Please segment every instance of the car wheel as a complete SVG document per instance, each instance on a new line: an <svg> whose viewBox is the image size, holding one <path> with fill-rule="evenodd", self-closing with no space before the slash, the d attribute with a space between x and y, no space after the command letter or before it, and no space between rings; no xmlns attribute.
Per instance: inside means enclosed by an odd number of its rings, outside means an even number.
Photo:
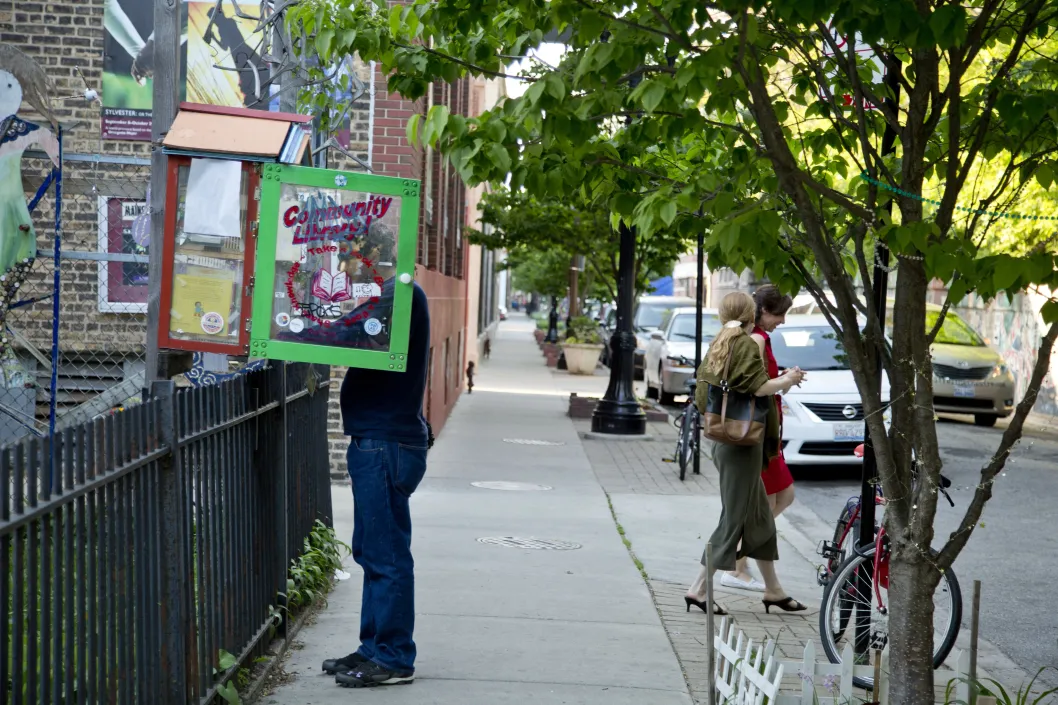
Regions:
<svg viewBox="0 0 1058 705"><path fill-rule="evenodd" d="M975 425L982 427L994 427L998 421L998 417L994 415L989 415L977 414L974 418Z"/></svg>

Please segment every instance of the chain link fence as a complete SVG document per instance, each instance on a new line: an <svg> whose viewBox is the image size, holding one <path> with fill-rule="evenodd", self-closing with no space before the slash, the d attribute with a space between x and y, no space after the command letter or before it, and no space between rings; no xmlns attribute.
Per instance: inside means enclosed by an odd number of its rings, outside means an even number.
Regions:
<svg viewBox="0 0 1058 705"><path fill-rule="evenodd" d="M45 436L51 431L92 420L138 399L144 384L147 292L147 250L150 228L146 205L150 171L149 160L137 157L84 154L64 154L60 181L53 178L53 164L45 155L31 152L21 162L27 201L31 204L37 244L37 256L15 296L6 321L6 337L14 351L22 375L6 374L8 383L0 389L0 444L8 444L30 435Z"/></svg>

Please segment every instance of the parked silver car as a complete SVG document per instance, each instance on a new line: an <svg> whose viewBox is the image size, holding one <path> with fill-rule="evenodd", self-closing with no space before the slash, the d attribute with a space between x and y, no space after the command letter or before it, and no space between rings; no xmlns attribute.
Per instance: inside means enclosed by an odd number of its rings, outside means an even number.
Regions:
<svg viewBox="0 0 1058 705"><path fill-rule="evenodd" d="M636 339L636 349L634 355L634 379L639 380L644 379L644 359L647 345L650 341L652 333L660 329L665 320L668 313L679 307L694 307L695 300L687 297L659 296L642 296L637 300L633 316L633 329Z"/></svg>
<svg viewBox="0 0 1058 705"><path fill-rule="evenodd" d="M953 312L949 311L931 349L934 379L934 410L940 413L973 414L976 425L989 427L995 425L998 419L1009 416L1014 411L1015 380L1000 354L989 347L977 332ZM926 328L931 331L935 325L942 307L929 304L926 313Z"/></svg>
<svg viewBox="0 0 1058 705"><path fill-rule="evenodd" d="M674 396L686 393L686 382L696 373L693 364L695 352L696 313L695 307L675 308L666 316L661 329L653 332L645 350L644 361L644 377L647 389L647 397L659 399L662 404L674 403ZM702 356L707 352L709 344L722 329L716 309L704 309L702 324Z"/></svg>

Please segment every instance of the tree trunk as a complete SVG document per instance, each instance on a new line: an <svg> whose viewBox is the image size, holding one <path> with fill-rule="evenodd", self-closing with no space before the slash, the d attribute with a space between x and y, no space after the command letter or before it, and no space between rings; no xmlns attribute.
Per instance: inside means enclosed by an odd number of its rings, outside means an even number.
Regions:
<svg viewBox="0 0 1058 705"><path fill-rule="evenodd" d="M889 646L891 654L900 656L890 659L889 703L934 703L933 634L934 605L932 596L938 582L937 573L926 556L905 554L891 561L888 597L889 607Z"/></svg>

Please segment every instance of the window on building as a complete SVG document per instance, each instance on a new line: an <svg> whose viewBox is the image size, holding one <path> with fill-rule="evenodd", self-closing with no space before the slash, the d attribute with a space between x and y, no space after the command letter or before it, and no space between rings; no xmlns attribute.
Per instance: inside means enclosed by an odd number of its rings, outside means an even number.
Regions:
<svg viewBox="0 0 1058 705"><path fill-rule="evenodd" d="M147 309L148 291L148 263L140 260L145 259L150 234L149 215L146 200L100 196L98 200L98 245L100 252L115 259L98 262L98 307L101 312L116 313L145 313Z"/></svg>

